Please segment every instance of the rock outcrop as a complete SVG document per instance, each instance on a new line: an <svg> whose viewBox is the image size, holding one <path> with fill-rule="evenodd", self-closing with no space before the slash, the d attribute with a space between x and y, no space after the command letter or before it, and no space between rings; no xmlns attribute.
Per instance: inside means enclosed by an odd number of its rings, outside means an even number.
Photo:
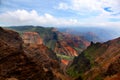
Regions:
<svg viewBox="0 0 120 80"><path fill-rule="evenodd" d="M23 40L25 44L35 44L39 45L43 44L43 42L41 38L37 32L24 32L22 36Z"/></svg>
<svg viewBox="0 0 120 80"><path fill-rule="evenodd" d="M58 53L59 54L70 56L78 56L78 54L76 50L70 46L64 41L58 41L55 46L54 52Z"/></svg>

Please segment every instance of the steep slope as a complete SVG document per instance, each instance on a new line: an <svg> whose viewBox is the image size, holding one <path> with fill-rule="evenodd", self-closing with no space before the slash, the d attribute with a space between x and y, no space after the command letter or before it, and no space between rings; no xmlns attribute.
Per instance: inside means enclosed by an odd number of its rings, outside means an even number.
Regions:
<svg viewBox="0 0 120 80"><path fill-rule="evenodd" d="M0 80L10 80L8 79L15 80L59 80L63 79L64 80L68 80L62 74L60 71L59 67L59 63L57 58L54 54L56 53L54 53L42 44L40 45L33 44L31 45L26 45L25 43L23 48L23 43L22 39L17 32L12 31L10 30L6 30L0 27ZM54 57L52 56L54 55ZM34 41L33 42L34 44ZM57 65L54 65L55 64Z"/></svg>
<svg viewBox="0 0 120 80"><path fill-rule="evenodd" d="M75 58L73 62L69 68L67 72L74 77L78 77L78 75L80 79L80 75L82 79L83 77L83 80L110 80L110 79L113 80L119 80L120 68L120 38L118 38L104 43L97 43L95 44L91 42L91 45L77 57Z"/></svg>
<svg viewBox="0 0 120 80"><path fill-rule="evenodd" d="M37 52L39 56L39 54L40 54L44 56L47 56L46 60L47 62L47 58L50 58L58 61L56 54L51 50L46 47L43 43L42 39L41 38L37 32L27 32L23 33L22 37L24 44L24 49L29 56L31 54L37 57L40 57L38 56L37 56ZM35 52L36 54L32 53ZM44 57L43 58L44 60Z"/></svg>

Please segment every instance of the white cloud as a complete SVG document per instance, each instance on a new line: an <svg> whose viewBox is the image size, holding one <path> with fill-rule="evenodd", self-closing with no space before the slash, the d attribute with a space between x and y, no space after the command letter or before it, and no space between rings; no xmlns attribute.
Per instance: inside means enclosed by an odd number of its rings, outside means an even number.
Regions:
<svg viewBox="0 0 120 80"><path fill-rule="evenodd" d="M113 12L109 13L108 11L109 14L120 13L120 0L70 0L70 3L63 3L61 2L58 7L58 9L70 9L76 11L77 11L77 14L79 11L79 14L88 15L88 13L92 15L91 13L94 12L92 13L96 12L99 12L100 14L104 14L104 12L108 12L104 10L105 7L109 7Z"/></svg>
<svg viewBox="0 0 120 80"><path fill-rule="evenodd" d="M78 23L79 22L75 19L68 19L68 20L61 18L57 18L47 13L46 13L43 15L38 15L38 13L34 10L30 11L22 10L15 10L17 11L9 12L11 11L4 13L0 14L0 22L1 24L10 25L37 25L52 26L64 26L62 25L67 26L74 25Z"/></svg>
<svg viewBox="0 0 120 80"><path fill-rule="evenodd" d="M120 23L118 22L112 22L102 21L102 20L104 17L104 15L101 15L101 17L96 17L96 19L92 18L85 19L85 20L83 19L82 21L75 19L67 19L54 17L54 16L47 13L43 14L45 15L40 15L34 10L30 11L22 10L15 10L17 11L13 11L9 12L11 11L4 13L0 14L0 24L3 25L9 25L7 26L14 25L34 25L49 26L61 27L60 26L66 27L70 26L68 27L73 26L102 26L104 27L109 26L107 27L112 26L120 27Z"/></svg>
<svg viewBox="0 0 120 80"><path fill-rule="evenodd" d="M99 10L100 8L99 3L96 3L96 0L72 0L72 5L71 9L81 11L85 12L84 11L86 12L87 11Z"/></svg>
<svg viewBox="0 0 120 80"><path fill-rule="evenodd" d="M117 20L120 19L120 0L70 0L70 3L64 3L64 5L61 5L61 3L63 4L62 2L59 4L58 9L68 10L68 9L73 11L77 13L78 14L80 15L78 17L80 18L84 16L87 16L84 18L80 19L81 23L88 25L95 26L119 26L120 28L120 21L116 22L113 20L113 21L109 19L117 19ZM104 9L106 8L110 8L111 12L110 12ZM114 15L114 14L118 14L119 15Z"/></svg>

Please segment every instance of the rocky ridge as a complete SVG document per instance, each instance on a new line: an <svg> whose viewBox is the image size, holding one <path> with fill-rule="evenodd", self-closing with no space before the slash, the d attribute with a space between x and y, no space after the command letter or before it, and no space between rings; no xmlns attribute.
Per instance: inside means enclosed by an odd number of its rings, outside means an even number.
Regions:
<svg viewBox="0 0 120 80"><path fill-rule="evenodd" d="M116 38L118 39L111 40L107 42L103 43L95 43L97 44L91 43L91 44L88 48L81 53L78 57L76 57L71 65L71 67L69 67L68 72L68 73L72 75L74 74L76 76L76 74L80 75L83 80L119 80L118 74L119 76L120 72L120 38ZM71 74L72 72L73 74Z"/></svg>

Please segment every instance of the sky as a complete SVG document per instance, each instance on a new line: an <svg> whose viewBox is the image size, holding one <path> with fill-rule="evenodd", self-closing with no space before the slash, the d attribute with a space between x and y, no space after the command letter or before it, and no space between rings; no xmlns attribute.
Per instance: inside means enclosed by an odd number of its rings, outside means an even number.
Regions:
<svg viewBox="0 0 120 80"><path fill-rule="evenodd" d="M85 26L90 27L88 26L99 27L119 27L120 29L120 0L0 0L0 25L3 26L11 26L16 25L14 26L21 25L35 25L53 27L76 27Z"/></svg>

